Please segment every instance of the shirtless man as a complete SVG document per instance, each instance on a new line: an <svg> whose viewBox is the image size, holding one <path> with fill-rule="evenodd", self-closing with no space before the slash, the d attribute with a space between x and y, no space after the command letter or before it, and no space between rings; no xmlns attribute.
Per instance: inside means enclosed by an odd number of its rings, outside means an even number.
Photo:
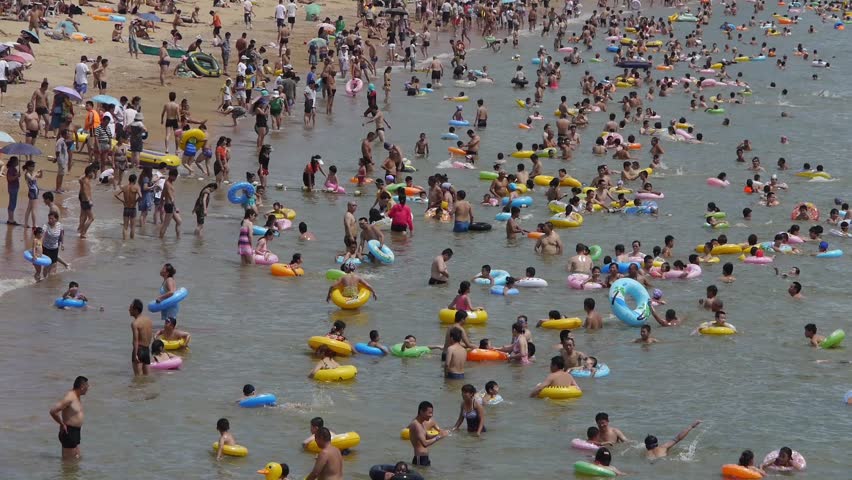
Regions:
<svg viewBox="0 0 852 480"><path fill-rule="evenodd" d="M191 336L189 332L183 331L176 329L176 323L177 321L175 317L167 317L164 324L164 328L159 330L155 333L154 338L157 339L172 341L183 341L183 346L189 346L191 340Z"/></svg>
<svg viewBox="0 0 852 480"><path fill-rule="evenodd" d="M81 430L84 419L84 413L81 398L88 390L88 378L79 375L74 381L72 389L65 394L61 400L57 402L49 412L51 416L60 426L58 437L62 447L62 460L80 459L80 452L79 445L81 441Z"/></svg>
<svg viewBox="0 0 852 480"><path fill-rule="evenodd" d="M352 243L357 243L357 221L354 214L357 209L357 203L350 201L347 205L347 210L344 216L344 244L347 248Z"/></svg>
<svg viewBox="0 0 852 480"><path fill-rule="evenodd" d="M161 114L161 124L165 124L165 138L164 136L165 153L169 154L169 139L174 139L175 151L176 153L178 150L178 140L175 134L175 131L180 128L179 123L179 105L176 101L176 92L169 92L169 102L164 105Z"/></svg>
<svg viewBox="0 0 852 480"><path fill-rule="evenodd" d="M609 419L608 414L604 412L600 412L595 417L595 421L599 430L599 441L601 445L614 445L614 444L629 441L626 437L619 429L609 426Z"/></svg>
<svg viewBox="0 0 852 480"><path fill-rule="evenodd" d="M315 435L317 445L320 449L320 453L316 457L314 466L310 474L307 475L306 480L341 480L344 478L343 473L343 460L340 450L331 444L331 433L327 428L321 427Z"/></svg>
<svg viewBox="0 0 852 480"><path fill-rule="evenodd" d="M520 207L511 207L511 212L510 217L506 224L506 232L508 240L514 240L516 234L524 234L529 233L519 226L518 221L520 214Z"/></svg>
<svg viewBox="0 0 852 480"><path fill-rule="evenodd" d="M327 295L326 302L330 302L331 294L335 289L340 289L344 297L350 298L354 298L358 296L358 291L362 286L371 292L373 299L377 301L377 296L372 286L360 277L354 273L356 266L348 262L342 265L341 269L345 274L335 283L329 287Z"/></svg>
<svg viewBox="0 0 852 480"><path fill-rule="evenodd" d="M434 258L431 265L430 278L428 282L429 285L439 285L446 284L449 278L449 273L446 264L453 256L453 251L449 248L445 248L441 254Z"/></svg>
<svg viewBox="0 0 852 480"><path fill-rule="evenodd" d="M560 339L561 345L560 354L566 369L582 367L586 356L584 353L575 350L575 340L570 335L570 330L562 330L560 333Z"/></svg>
<svg viewBox="0 0 852 480"><path fill-rule="evenodd" d="M143 314L143 303L138 299L134 299L129 308L130 316L134 318L131 323L132 337L132 354L131 358L133 371L135 376L144 375L148 375L151 359L149 347L152 341L152 322L150 318Z"/></svg>
<svg viewBox="0 0 852 480"><path fill-rule="evenodd" d="M493 196L499 199L505 197L509 195L508 185L509 183L506 177L506 172L501 169L498 173L498 177L492 181L489 189L489 193Z"/></svg>
<svg viewBox="0 0 852 480"><path fill-rule="evenodd" d="M176 207L175 203L176 199L176 193L174 183L178 176L178 172L176 168L169 169L168 177L163 187L162 201L165 214L159 233L159 237L163 239L172 218L175 220L175 230L177 238L180 238L180 228L182 221L179 212Z"/></svg>
<svg viewBox="0 0 852 480"><path fill-rule="evenodd" d="M368 132L366 138L362 140L361 145L361 154L364 159L366 159L366 168L368 172L372 171L373 167L372 148L372 144L375 140L376 136L376 132Z"/></svg>
<svg viewBox="0 0 852 480"><path fill-rule="evenodd" d="M462 329L458 328L452 328L449 333L450 343L446 350L445 378L456 380L464 378L464 370L467 352L464 346L460 343L462 339Z"/></svg>
<svg viewBox="0 0 852 480"><path fill-rule="evenodd" d="M27 111L21 115L19 123L21 130L25 135L25 142L31 145L34 145L40 130L40 118L39 114L35 112L34 104L31 102L27 104Z"/></svg>
<svg viewBox="0 0 852 480"><path fill-rule="evenodd" d="M659 340L651 336L651 326L646 324L641 326L640 331L640 337L634 340L633 343L639 343L645 345L647 345L659 342Z"/></svg>
<svg viewBox="0 0 852 480"><path fill-rule="evenodd" d="M590 256L586 254L588 247L582 243L578 243L575 249L576 255L571 257L568 266L568 273L576 273L591 274L592 261Z"/></svg>
<svg viewBox="0 0 852 480"><path fill-rule="evenodd" d="M427 467L431 465L428 448L433 445L438 441L448 435L447 430L440 430L438 424L433 420L434 408L430 402L426 401L422 401L419 405L417 415L408 426L410 434L410 440L414 453L414 457L411 463L422 467ZM438 430L438 435L431 435L429 432L433 430Z"/></svg>
<svg viewBox="0 0 852 480"><path fill-rule="evenodd" d="M486 128L487 124L488 114L487 107L484 106L484 100L480 98L477 102L477 106L475 120L474 125L478 128Z"/></svg>
<svg viewBox="0 0 852 480"><path fill-rule="evenodd" d="M466 192L463 190L459 190L456 195L457 200L453 206L454 227L453 232L468 232L470 225L474 221L474 217L471 204L466 199Z"/></svg>
<svg viewBox="0 0 852 480"><path fill-rule="evenodd" d="M362 217L358 219L358 223L361 229L359 245L358 249L359 255L371 255L366 247L367 242L371 240L377 240L380 244L381 249L384 245L384 236L378 226L369 223L367 217Z"/></svg>
<svg viewBox="0 0 852 480"><path fill-rule="evenodd" d="M159 78L161 86L165 86L165 75L169 67L170 63L168 49L168 41L163 41L159 50L158 55L159 74ZM168 136L166 136L166 145L168 142ZM166 148L166 153L168 153L168 148Z"/></svg>
<svg viewBox="0 0 852 480"><path fill-rule="evenodd" d="M595 330L603 328L603 321L602 317L595 309L595 300L592 298L586 298L584 301L584 309L586 313L586 318L583 325L586 330Z"/></svg>
<svg viewBox="0 0 852 480"><path fill-rule="evenodd" d="M134 239L136 223L134 220L136 216L137 208L137 203L141 196L140 188L136 182L137 178L136 174L131 174L128 179L129 183L121 188L114 196L117 199L123 203L123 221L122 234L123 240L127 240L128 227L130 231L130 238Z"/></svg>
<svg viewBox="0 0 852 480"><path fill-rule="evenodd" d="M814 347L818 347L824 341L826 337L822 335L817 335L817 328L815 324L809 322L804 328L804 334L808 341L810 346Z"/></svg>
<svg viewBox="0 0 852 480"><path fill-rule="evenodd" d="M80 177L79 181L80 189L78 195L81 207L80 217L78 231L80 234L80 238L86 238L86 233L94 220L91 185L91 180L95 178L98 172L98 166L94 164L90 164L84 171L84 175Z"/></svg>
<svg viewBox="0 0 852 480"><path fill-rule="evenodd" d="M561 255L563 252L563 244L558 234L554 230L551 222L546 222L543 226L544 235L538 239L534 249L536 253Z"/></svg>
<svg viewBox="0 0 852 480"><path fill-rule="evenodd" d="M462 310L457 310L454 319L454 324L446 330L445 341L442 350L442 361L446 362L448 349L453 343L451 336L452 331L459 331L461 336L458 342L463 347L466 349L471 349L476 348L474 344L471 341L464 327L468 314Z"/></svg>
<svg viewBox="0 0 852 480"><path fill-rule="evenodd" d="M35 91L34 92L31 98L31 103L34 105L36 113L44 123L45 127L45 138L50 130L49 105L47 94L49 84L46 78L41 83L40 88Z"/></svg>
<svg viewBox="0 0 852 480"><path fill-rule="evenodd" d="M438 60L437 56L433 56L433 58L430 64L431 74L431 82L436 86L441 86L440 81L442 76L444 72L443 66L440 60Z"/></svg>
<svg viewBox="0 0 852 480"><path fill-rule="evenodd" d="M529 395L531 397L537 397L542 390L546 387L575 387L579 389L579 387L571 374L565 371L565 362L562 356L558 355L551 358L550 367L550 374L541 382L536 385Z"/></svg>
<svg viewBox="0 0 852 480"><path fill-rule="evenodd" d="M470 129L466 132L470 139L464 148L468 157L473 160L478 156L478 152L480 147L481 140L479 135L474 132L476 131Z"/></svg>
<svg viewBox="0 0 852 480"><path fill-rule="evenodd" d="M647 435L644 441L646 449L646 458L651 460L667 456L670 449L685 438L690 432L692 430L702 423L701 420L697 420L688 427L682 431L672 440L659 445L658 439L652 435Z"/></svg>
<svg viewBox="0 0 852 480"><path fill-rule="evenodd" d="M707 310L716 311L723 309L723 302L717 297L718 293L718 288L714 285L709 285L706 289L706 298L701 299L700 298L698 304Z"/></svg>

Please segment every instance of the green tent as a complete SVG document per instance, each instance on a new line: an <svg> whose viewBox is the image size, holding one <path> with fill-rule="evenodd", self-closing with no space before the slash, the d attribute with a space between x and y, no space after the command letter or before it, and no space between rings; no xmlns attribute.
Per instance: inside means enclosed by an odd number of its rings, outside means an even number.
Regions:
<svg viewBox="0 0 852 480"><path fill-rule="evenodd" d="M305 8L306 16L305 21L319 21L319 18L321 10L321 6L317 4L310 4Z"/></svg>

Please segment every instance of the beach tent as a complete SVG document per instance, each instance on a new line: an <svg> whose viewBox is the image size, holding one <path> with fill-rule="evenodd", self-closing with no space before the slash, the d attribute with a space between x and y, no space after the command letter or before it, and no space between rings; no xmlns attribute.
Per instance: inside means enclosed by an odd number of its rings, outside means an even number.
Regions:
<svg viewBox="0 0 852 480"><path fill-rule="evenodd" d="M310 21L318 21L321 11L321 6L317 4L310 4L305 7L306 16L305 20Z"/></svg>

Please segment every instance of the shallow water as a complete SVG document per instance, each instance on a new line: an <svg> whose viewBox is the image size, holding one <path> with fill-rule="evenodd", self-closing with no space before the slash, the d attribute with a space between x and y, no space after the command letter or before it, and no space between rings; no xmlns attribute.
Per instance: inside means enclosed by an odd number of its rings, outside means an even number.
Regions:
<svg viewBox="0 0 852 480"><path fill-rule="evenodd" d="M721 263L707 267L702 278L683 282L657 281L671 307L687 317L685 327L653 330L661 343L646 349L629 343L639 333L610 316L605 293L569 291L564 285L566 257L535 256L531 239L506 242L501 223L486 234L452 234L449 225L423 221L417 205L415 237L388 240L398 257L395 265L360 269L379 292L379 300L352 314L322 302L328 284L323 274L342 245L342 217L346 198L322 193L304 194L297 189L270 192L267 205L278 199L299 212L320 241L302 244L290 230L270 246L284 261L297 251L305 256L307 276L297 280L272 277L266 267L240 268L235 249L240 212L217 191L202 241L193 238L190 209L203 182L183 179L178 187L185 218L184 239L159 241L150 224L135 242L122 243L119 224L98 220L92 230L99 241L69 274L3 295L4 322L0 323L0 405L0 461L6 478L98 479L145 471L158 478L257 478L255 471L269 461L286 461L297 479L309 472L313 457L298 450L311 417L321 415L335 432L358 431L364 441L345 462L347 478L365 478L370 465L411 459L411 446L397 437L423 399L435 404L438 423L450 427L456 418L462 382L442 381L438 356L416 359L358 357L347 361L360 369L356 381L322 385L304 378L312 364L305 341L343 318L350 340L363 341L371 329L379 329L386 345L413 333L422 344L440 343L444 335L435 313L452 299L457 281L473 276L484 262L515 273L532 264L551 286L504 300L477 286L472 301L490 310L490 324L469 329L474 341L488 336L496 345L509 341L511 321L521 312L536 320L555 307L568 316L582 316L582 299L593 296L606 317L606 329L592 334L576 332L578 349L608 363L614 373L606 379L580 379L585 396L567 404L527 399L528 393L546 374L558 331L533 331L539 354L535 366L468 365L466 380L481 389L488 380L498 380L507 403L488 409L488 433L479 439L460 432L434 446L428 478L458 478L460 472L495 478L571 475L571 464L585 456L568 448L602 410L634 443L650 433L667 440L695 419L705 420L669 457L649 465L639 444L614 448L614 465L638 478L715 478L722 463L735 463L741 451L750 447L758 457L787 444L808 458L807 478L846 478L850 470L848 434L852 421L841 400L852 382L848 366L814 363L817 359L850 360L848 347L828 352L806 348L801 326L815 320L824 332L849 325L845 300L848 259L778 258L778 269L803 268L804 302L793 302L771 268L735 263L736 284L718 284L728 317L741 334L727 338L688 336L693 327L711 317L696 307L705 290L721 273ZM743 241L751 231L766 239L790 226L789 211L797 201L814 201L826 216L834 197L847 197L850 167L836 146L838 129L850 116L840 103L852 95L847 81L852 66L832 58L832 70L815 69L792 57L785 72L777 72L773 62L738 64L755 91L747 106L727 106L733 126L721 127L721 116L685 112L689 101L679 94L651 105L666 119L685 115L709 141L703 146L662 141L669 170L651 179L666 194L660 218L589 215L582 229L559 231L570 253L577 241L602 245L609 254L614 244L640 239L646 254L668 234L676 236L676 255L684 261L694 246L718 234L700 228L705 202L714 201L735 219L746 205L755 210L751 224L725 231L732 241ZM193 332L193 341L182 370L133 381L130 368L127 305L136 296L147 302L159 287L158 269L166 260L176 265L178 283L191 291L182 306L179 326ZM364 100L338 96L333 120L321 115L316 129L305 132L295 116L284 132L269 136L275 149L269 183L298 187L303 164L316 152L341 169L343 179L354 174ZM526 133L515 128L526 116L511 100L534 92L512 90L505 80L516 65L505 51L471 53L469 66L488 65L498 84L469 90L472 99L484 98L491 111L478 167L488 170L497 153L538 141L540 129ZM411 154L418 132L429 133L433 156L416 162L419 185L445 158L445 142L438 140L454 107L439 96L459 89L448 87L426 98L410 98L395 90L388 108L389 138ZM733 161L735 144L749 137L767 168L783 155L794 169L806 161L823 164L838 180L812 183L783 171L779 176L791 186L780 207L768 210L740 192L749 172ZM62 467L49 407L80 373L90 378L83 442L84 462ZM566 165L570 174L588 183L601 160L587 153L605 115L596 113L573 162L544 161L548 173ZM823 24L815 36L805 34L811 15L789 37L769 41L787 53L800 41L824 51L838 52L847 36ZM216 463L210 452L218 417L229 417L235 438L250 449L250 457ZM245 382L278 395L286 407L246 410L232 405ZM250 121L235 132L233 179L255 169ZM58 311L50 305L70 279L79 282L95 308L84 311ZM430 260L445 247L454 248L450 287L426 288ZM585 68L600 76L619 73L605 64L585 64L578 68L563 67L562 94L579 101L577 81ZM451 181L477 201L487 188L475 171L451 170ZM539 191L525 224L530 229L550 215ZM703 180L725 170L734 185L726 190L710 189ZM541 111L549 121L559 96L549 91ZM22 228L6 236L6 250L24 242ZM121 210L99 190L95 208ZM368 187L357 212L365 216L374 194ZM492 219L496 209L475 208L477 219ZM537 41L527 39L523 55L526 66ZM720 41L715 25L709 25L705 42ZM835 247L852 250L843 239L825 237ZM649 162L646 137L640 154L643 166ZM789 135L791 144L780 145L779 135ZM743 12L734 23L744 23L751 13ZM679 36L691 26L678 23ZM465 115L474 116L472 101Z"/></svg>

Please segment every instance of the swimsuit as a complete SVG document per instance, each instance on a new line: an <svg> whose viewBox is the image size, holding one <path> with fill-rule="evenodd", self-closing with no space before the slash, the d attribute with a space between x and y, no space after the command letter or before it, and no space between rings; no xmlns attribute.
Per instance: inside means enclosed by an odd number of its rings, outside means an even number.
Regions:
<svg viewBox="0 0 852 480"><path fill-rule="evenodd" d="M424 466L430 466L431 462L428 455L420 455L422 456L417 456L413 457L411 464L413 465ZM70 429L72 427L69 427L69 431Z"/></svg>
<svg viewBox="0 0 852 480"><path fill-rule="evenodd" d="M454 380L460 379L464 379L464 373L459 373L449 372L450 371L446 372L446 378L449 379L456 379Z"/></svg>
<svg viewBox="0 0 852 480"><path fill-rule="evenodd" d="M467 428L468 432L477 432L481 420L477 411L474 407L471 410L462 412L467 423ZM485 432L487 428L483 427L482 431Z"/></svg>
<svg viewBox="0 0 852 480"><path fill-rule="evenodd" d="M171 307L161 311L161 318L164 322L167 318L171 317L176 319L179 312L179 304L176 304ZM165 279L159 291L161 296L166 293L165 284ZM141 361L141 355L140 358Z"/></svg>
<svg viewBox="0 0 852 480"><path fill-rule="evenodd" d="M70 449L77 448L81 441L81 427L77 427L71 426L66 425L67 434L64 430L59 430L58 438L61 444L63 449Z"/></svg>
<svg viewBox="0 0 852 480"><path fill-rule="evenodd" d="M139 363L143 365L150 365L151 362L150 351L149 347L142 345L137 345L134 353L136 358L138 358L138 362L134 360L134 363Z"/></svg>
<svg viewBox="0 0 852 480"><path fill-rule="evenodd" d="M123 210L123 218L135 218L136 216L136 209L132 207L125 207Z"/></svg>
<svg viewBox="0 0 852 480"><path fill-rule="evenodd" d="M431 278L430 278L428 282L429 285L442 285L447 283L447 281L446 280L442 280Z"/></svg>
<svg viewBox="0 0 852 480"><path fill-rule="evenodd" d="M252 255L253 251L249 239L248 235L249 231L248 227L242 226L239 231L238 248L238 254L242 256L243 255Z"/></svg>
<svg viewBox="0 0 852 480"><path fill-rule="evenodd" d="M454 227L453 231L459 233L465 232L469 231L470 223L471 222L459 221L455 221L454 223Z"/></svg>

